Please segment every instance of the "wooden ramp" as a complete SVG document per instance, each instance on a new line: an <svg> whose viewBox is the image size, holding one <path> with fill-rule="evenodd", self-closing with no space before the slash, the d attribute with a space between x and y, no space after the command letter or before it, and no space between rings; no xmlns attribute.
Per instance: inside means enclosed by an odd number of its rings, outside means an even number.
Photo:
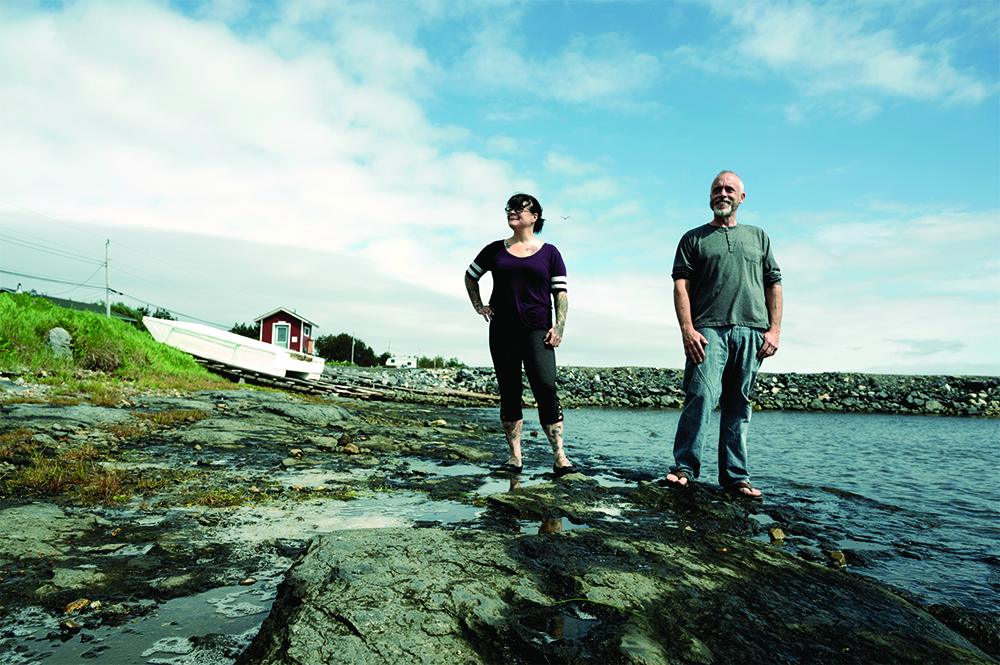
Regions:
<svg viewBox="0 0 1000 665"><path fill-rule="evenodd" d="M340 397L369 400L393 401L392 393L406 393L417 395L448 397L488 402L495 402L499 400L498 396L451 389L424 389L396 387L385 389L359 385L363 383L372 384L370 379L358 377L348 381L329 380L325 379L313 380L306 380L289 377L281 377L236 366L211 359L195 357L196 361L212 372L231 380L314 395L336 395Z"/></svg>

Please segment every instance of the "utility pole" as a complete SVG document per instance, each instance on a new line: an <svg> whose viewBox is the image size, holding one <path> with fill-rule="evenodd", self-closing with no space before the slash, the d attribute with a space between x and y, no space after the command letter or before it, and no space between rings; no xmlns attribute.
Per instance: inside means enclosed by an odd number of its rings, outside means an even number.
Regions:
<svg viewBox="0 0 1000 665"><path fill-rule="evenodd" d="M107 239L106 244L106 317L111 318L110 299L110 264L109 259L110 239Z"/></svg>
<svg viewBox="0 0 1000 665"><path fill-rule="evenodd" d="M351 365L355 364L354 363L354 352L355 340L353 332L351 335Z"/></svg>

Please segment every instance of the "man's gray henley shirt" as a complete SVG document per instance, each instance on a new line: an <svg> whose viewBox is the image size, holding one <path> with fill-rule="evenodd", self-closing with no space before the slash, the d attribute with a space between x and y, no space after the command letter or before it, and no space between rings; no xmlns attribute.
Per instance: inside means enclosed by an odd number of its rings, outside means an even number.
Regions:
<svg viewBox="0 0 1000 665"><path fill-rule="evenodd" d="M764 297L765 288L781 283L781 272L772 254L769 237L763 230L754 226L738 224L729 228L706 224L689 231L682 236L677 249L672 272L672 279L686 279L690 281L689 295L694 328L742 326L766 330L770 324Z"/></svg>

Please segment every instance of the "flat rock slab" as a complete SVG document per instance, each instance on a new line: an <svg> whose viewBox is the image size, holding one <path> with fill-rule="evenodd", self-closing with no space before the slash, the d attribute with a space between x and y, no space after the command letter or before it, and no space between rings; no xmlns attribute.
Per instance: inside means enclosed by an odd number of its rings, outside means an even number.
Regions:
<svg viewBox="0 0 1000 665"><path fill-rule="evenodd" d="M6 430L19 426L29 426L34 429L44 429L57 425L69 428L86 429L109 423L119 423L135 419L127 410L108 407L97 407L89 405L59 406L44 404L10 404L3 407L3 415L0 429Z"/></svg>
<svg viewBox="0 0 1000 665"><path fill-rule="evenodd" d="M336 532L314 541L308 553L289 570L268 619L236 665L393 664L652 663L995 663L965 639L900 598L857 577L798 559L766 544L724 535L677 530L651 538L618 535L587 529L537 535L419 529L368 529Z"/></svg>
<svg viewBox="0 0 1000 665"><path fill-rule="evenodd" d="M53 504L33 504L0 510L0 564L5 564L22 559L35 559L41 554L64 554L72 549L71 542L84 535L109 524L106 520L91 514L72 514Z"/></svg>

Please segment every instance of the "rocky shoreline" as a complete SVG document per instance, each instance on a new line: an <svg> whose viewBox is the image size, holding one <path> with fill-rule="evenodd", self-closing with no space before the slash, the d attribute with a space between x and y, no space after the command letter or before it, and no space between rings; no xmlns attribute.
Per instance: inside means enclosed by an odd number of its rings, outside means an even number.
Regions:
<svg viewBox="0 0 1000 665"><path fill-rule="evenodd" d="M778 410L1000 417L1000 377L976 376L933 376L842 373L798 374L761 372L753 390L756 409ZM683 370L634 367L601 368L581 367L560 367L557 374L557 388L564 407L680 408L683 404ZM405 388L447 389L494 395L498 392L492 368L472 367L453 369L402 369L328 367L326 375L390 391L398 389L395 399L407 399ZM532 399L524 376L524 400L530 407Z"/></svg>
<svg viewBox="0 0 1000 665"><path fill-rule="evenodd" d="M133 395L116 407L44 404L44 390L23 384L15 388L43 403L5 403L0 434L27 429L44 457L87 445L105 451L109 463L150 481L180 470L182 478L117 507L84 507L62 495L6 490L0 497L0 663L114 661L126 633L147 641L141 653L173 662L269 663L642 663L993 663L1000 646L999 616L921 604L907 595L852 572L853 552L835 551L821 529L795 506L734 500L707 484L679 494L639 471L616 470L611 485L575 473L557 480L548 473L495 476L502 434L493 413L454 407L467 401L400 391L418 404L339 399L309 400L280 393L243 390ZM390 381L479 392L483 371L357 372L353 380ZM582 388L561 388L590 400L593 383L613 383L620 391L643 376L633 368L564 373ZM225 624L195 624L173 604L211 594ZM146 414L198 411L206 416L152 427ZM0 455L0 478L34 462ZM426 508L436 503L447 508L444 519ZM984 384L988 408L996 385Z"/></svg>

